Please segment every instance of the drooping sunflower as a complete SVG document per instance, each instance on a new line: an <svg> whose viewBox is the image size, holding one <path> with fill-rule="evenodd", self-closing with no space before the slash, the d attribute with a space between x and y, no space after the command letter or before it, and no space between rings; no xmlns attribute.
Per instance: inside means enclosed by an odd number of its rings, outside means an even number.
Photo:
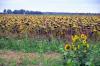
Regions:
<svg viewBox="0 0 100 66"><path fill-rule="evenodd" d="M70 44L66 44L64 48L65 50L66 51L71 49L71 45Z"/></svg>

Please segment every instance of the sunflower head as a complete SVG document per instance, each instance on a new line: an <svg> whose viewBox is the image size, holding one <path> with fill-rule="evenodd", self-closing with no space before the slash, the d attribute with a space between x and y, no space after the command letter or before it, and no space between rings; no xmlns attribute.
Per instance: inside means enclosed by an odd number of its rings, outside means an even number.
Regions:
<svg viewBox="0 0 100 66"><path fill-rule="evenodd" d="M81 34L81 39L82 39L86 40L87 38L88 37L84 34Z"/></svg>
<svg viewBox="0 0 100 66"><path fill-rule="evenodd" d="M72 38L72 42L76 42L77 39L79 39L79 36L77 35L70 37Z"/></svg>
<svg viewBox="0 0 100 66"><path fill-rule="evenodd" d="M79 36L77 35L74 36L75 39L79 39Z"/></svg>
<svg viewBox="0 0 100 66"><path fill-rule="evenodd" d="M66 51L71 49L71 45L70 44L66 44L64 50L65 48L65 52Z"/></svg>
<svg viewBox="0 0 100 66"><path fill-rule="evenodd" d="M84 45L85 44L88 42L85 40L82 41Z"/></svg>

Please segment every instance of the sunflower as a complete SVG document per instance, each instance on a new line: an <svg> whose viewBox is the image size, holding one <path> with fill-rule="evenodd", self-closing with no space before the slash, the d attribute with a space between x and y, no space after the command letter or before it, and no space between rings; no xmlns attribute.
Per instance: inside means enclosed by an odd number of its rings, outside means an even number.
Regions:
<svg viewBox="0 0 100 66"><path fill-rule="evenodd" d="M77 35L74 36L75 39L79 39L79 36Z"/></svg>
<svg viewBox="0 0 100 66"><path fill-rule="evenodd" d="M86 44L87 43L86 40L81 41L84 43L82 44Z"/></svg>
<svg viewBox="0 0 100 66"><path fill-rule="evenodd" d="M88 37L84 34L81 34L81 39L82 39L86 40L87 38Z"/></svg>
<svg viewBox="0 0 100 66"><path fill-rule="evenodd" d="M78 35L73 36L70 38L72 38L72 42L76 42L77 39L79 39Z"/></svg>
<svg viewBox="0 0 100 66"><path fill-rule="evenodd" d="M71 45L70 44L66 44L64 48L65 50L66 51L71 49Z"/></svg>

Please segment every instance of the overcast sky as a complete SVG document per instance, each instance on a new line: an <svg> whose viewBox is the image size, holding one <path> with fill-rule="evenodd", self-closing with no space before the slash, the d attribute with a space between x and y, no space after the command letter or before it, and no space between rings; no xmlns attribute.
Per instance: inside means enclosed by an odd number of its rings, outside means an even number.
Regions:
<svg viewBox="0 0 100 66"><path fill-rule="evenodd" d="M39 11L48 12L46 11L51 12L81 12L88 13L86 12L90 13L88 12L93 13L100 13L100 0L0 0L0 12L1 12L5 9L12 9L10 10L18 9L16 10L20 9L31 10L35 11Z"/></svg>

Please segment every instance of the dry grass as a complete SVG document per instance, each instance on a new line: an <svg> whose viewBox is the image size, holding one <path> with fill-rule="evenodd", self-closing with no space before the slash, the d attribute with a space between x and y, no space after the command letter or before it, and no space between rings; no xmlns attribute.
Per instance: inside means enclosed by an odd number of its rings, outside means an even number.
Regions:
<svg viewBox="0 0 100 66"><path fill-rule="evenodd" d="M7 63L9 65L13 64L14 62L11 61L15 61L15 64L17 66L25 65L25 63L27 63L27 66L41 66L41 65L43 66L45 63L47 61L48 62L49 59L50 61L54 61L55 59L58 59L61 58L61 54L58 53L54 53L55 52L45 53L46 54L41 55L37 53L24 53L24 52L15 52L15 51L8 51L6 50L5 52L4 50L0 50L0 58L5 59L5 63ZM54 60L53 59L54 59ZM32 63L33 63L33 64ZM1 65L1 64L0 65ZM4 66L5 66L5 65Z"/></svg>

